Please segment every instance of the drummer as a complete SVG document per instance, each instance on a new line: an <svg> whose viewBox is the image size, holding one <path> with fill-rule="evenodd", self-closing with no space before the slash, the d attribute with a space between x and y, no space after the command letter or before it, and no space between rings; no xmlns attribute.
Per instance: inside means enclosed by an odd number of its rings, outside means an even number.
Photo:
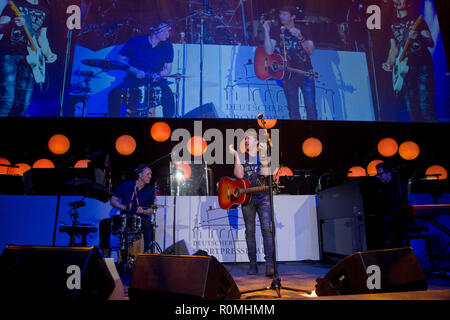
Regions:
<svg viewBox="0 0 450 320"><path fill-rule="evenodd" d="M166 79L163 77L171 75L174 54L173 47L169 40L171 27L166 23L161 23L156 27L149 28L149 34L130 39L119 52L118 60L131 66L123 83L109 92L109 112L111 117L121 117L121 95L122 89L131 88L138 88L139 86L146 85L148 90L152 87L159 86L162 92L161 103L163 107L163 117L173 117L175 112L174 105L174 97ZM129 105L127 111L133 117L133 110L136 106ZM150 116L154 116L155 110L149 110Z"/></svg>
<svg viewBox="0 0 450 320"><path fill-rule="evenodd" d="M152 176L152 171L149 165L145 164L140 164L134 171L138 175L136 180L127 180L121 183L116 190L110 201L111 206L122 211L124 213L126 212L128 216L132 215L136 215L140 216L142 220L141 225L141 230L144 236L144 253L150 250L153 237L153 230L150 216L153 212L153 205L155 201L155 188L150 185L150 181ZM101 221L99 227L99 232L100 242L99 247L105 257L109 257L111 253L110 247L111 221L111 217Z"/></svg>

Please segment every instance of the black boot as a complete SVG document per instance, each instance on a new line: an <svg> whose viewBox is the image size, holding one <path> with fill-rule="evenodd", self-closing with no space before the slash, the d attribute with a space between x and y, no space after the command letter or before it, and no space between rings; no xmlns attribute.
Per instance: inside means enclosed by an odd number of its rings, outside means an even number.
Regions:
<svg viewBox="0 0 450 320"><path fill-rule="evenodd" d="M266 270L265 275L268 277L272 277L274 273L274 266L272 262L266 262Z"/></svg>
<svg viewBox="0 0 450 320"><path fill-rule="evenodd" d="M248 275L256 275L258 272L257 264L251 262L249 265L249 270L247 272Z"/></svg>

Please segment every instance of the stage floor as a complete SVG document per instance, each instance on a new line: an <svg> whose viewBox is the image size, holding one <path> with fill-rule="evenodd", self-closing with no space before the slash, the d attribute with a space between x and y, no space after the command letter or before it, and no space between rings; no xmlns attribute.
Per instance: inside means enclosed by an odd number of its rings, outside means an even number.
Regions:
<svg viewBox="0 0 450 320"><path fill-rule="evenodd" d="M428 290L424 291L418 291L387 293L334 296L317 297L314 292L311 294L282 289L281 292L281 300L450 300L450 280L440 278L432 276L428 276ZM282 287L299 289L309 292L315 291L316 278L325 276L333 265L312 261L304 261L302 262L284 262L278 263L278 271L280 275L281 283ZM225 268L229 271L241 292L254 290L271 286L272 278L265 277L265 267L264 263L258 264L259 274L250 276L246 274L248 267L248 263L224 263ZM241 295L241 300L267 300L278 299L275 290L262 290ZM127 296L128 285L124 282L125 294Z"/></svg>

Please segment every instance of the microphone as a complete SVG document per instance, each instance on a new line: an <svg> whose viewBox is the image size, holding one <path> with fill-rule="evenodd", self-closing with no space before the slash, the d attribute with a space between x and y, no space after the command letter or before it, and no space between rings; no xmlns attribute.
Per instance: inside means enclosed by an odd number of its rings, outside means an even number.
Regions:
<svg viewBox="0 0 450 320"><path fill-rule="evenodd" d="M180 42L184 44L185 42L185 32L180 32Z"/></svg>
<svg viewBox="0 0 450 320"><path fill-rule="evenodd" d="M263 119L264 118L264 114L258 114L257 119Z"/></svg>

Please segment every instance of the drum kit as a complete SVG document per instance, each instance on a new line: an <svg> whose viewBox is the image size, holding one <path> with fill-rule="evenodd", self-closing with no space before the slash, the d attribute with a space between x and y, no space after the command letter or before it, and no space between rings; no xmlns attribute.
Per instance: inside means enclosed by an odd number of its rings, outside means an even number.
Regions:
<svg viewBox="0 0 450 320"><path fill-rule="evenodd" d="M163 95L162 88L155 79L153 75L148 74L145 78L141 80L137 86L121 88L121 104L126 107L126 117L156 117L156 107L162 105ZM104 72L108 72L112 70L122 70L127 71L132 66L118 61L102 59L86 59L81 61L84 65L101 69L97 74L91 71L80 70L75 72L75 75L84 78L76 84L72 84L72 96L76 93L78 98L74 101L83 103L83 108L82 115L86 117L86 106L91 94L90 81ZM175 96L176 102L176 117L179 117L179 112L180 90L179 85L181 80L189 77L181 73L177 73L166 76L160 76L159 79L174 79L176 83L176 92Z"/></svg>
<svg viewBox="0 0 450 320"><path fill-rule="evenodd" d="M111 231L112 235L119 236L119 268L120 272L127 272L132 270L136 260L135 254L129 249L142 238L142 217L135 215L131 215L124 212L118 215L112 216L111 221ZM170 207L169 206L156 204L151 207L152 211L151 215L149 216L153 231L152 239L150 245L150 253L162 253L162 250L155 238L157 225L156 224L156 215L157 209Z"/></svg>

